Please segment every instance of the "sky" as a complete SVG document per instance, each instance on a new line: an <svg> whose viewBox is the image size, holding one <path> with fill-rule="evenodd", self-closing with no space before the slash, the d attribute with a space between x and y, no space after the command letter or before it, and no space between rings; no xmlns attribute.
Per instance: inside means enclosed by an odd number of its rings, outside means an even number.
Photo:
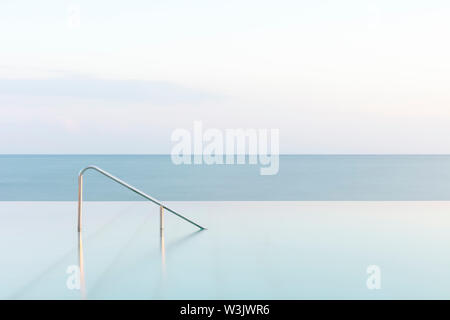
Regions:
<svg viewBox="0 0 450 320"><path fill-rule="evenodd" d="M450 153L450 43L447 39L450 32L450 3L446 1L385 0L299 1L232 0L148 1L43 1L2 0L0 7L0 153L88 154L169 153L172 147L171 133L178 128L192 130L194 121L202 121L205 128L235 128L280 129L280 153L305 154L390 154L395 153L430 154Z"/></svg>

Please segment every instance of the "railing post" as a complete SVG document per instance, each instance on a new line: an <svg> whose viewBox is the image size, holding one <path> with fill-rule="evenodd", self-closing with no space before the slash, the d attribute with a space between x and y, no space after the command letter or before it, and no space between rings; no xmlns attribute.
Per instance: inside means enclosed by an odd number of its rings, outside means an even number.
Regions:
<svg viewBox="0 0 450 320"><path fill-rule="evenodd" d="M83 177L81 173L80 174L78 178L78 232L81 232L81 226L82 220L81 222L82 216L82 197L83 181Z"/></svg>
<svg viewBox="0 0 450 320"><path fill-rule="evenodd" d="M163 236L164 228L164 210L163 212L164 208L161 206L160 207L160 235Z"/></svg>

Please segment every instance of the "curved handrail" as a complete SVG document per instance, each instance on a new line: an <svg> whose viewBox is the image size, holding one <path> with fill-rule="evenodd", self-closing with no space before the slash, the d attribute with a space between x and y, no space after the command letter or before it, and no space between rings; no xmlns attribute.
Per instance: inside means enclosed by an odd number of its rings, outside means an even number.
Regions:
<svg viewBox="0 0 450 320"><path fill-rule="evenodd" d="M100 173L118 183L132 191L136 193L150 201L160 206L161 210L161 220L162 218L162 209L165 209L173 214L190 223L202 230L207 229L194 222L180 214L169 208L158 200L150 196L109 173L94 165L91 165L86 167L79 172L78 179L79 190L78 191L78 232L81 232L82 203L82 195L83 175L88 169L94 170ZM163 228L161 222L161 229Z"/></svg>

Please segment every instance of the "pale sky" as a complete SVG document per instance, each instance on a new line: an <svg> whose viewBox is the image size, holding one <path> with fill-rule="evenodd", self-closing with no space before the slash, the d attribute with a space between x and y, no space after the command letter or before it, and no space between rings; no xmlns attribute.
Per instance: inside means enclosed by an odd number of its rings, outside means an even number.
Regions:
<svg viewBox="0 0 450 320"><path fill-rule="evenodd" d="M171 153L171 132L178 128L192 129L193 121L201 120L206 128L279 128L281 153L313 154L318 153L450 153L450 1L423 1L406 0L374 1L355 0L329 1L247 1L243 0L161 1L39 1L2 0L0 7L0 153Z"/></svg>

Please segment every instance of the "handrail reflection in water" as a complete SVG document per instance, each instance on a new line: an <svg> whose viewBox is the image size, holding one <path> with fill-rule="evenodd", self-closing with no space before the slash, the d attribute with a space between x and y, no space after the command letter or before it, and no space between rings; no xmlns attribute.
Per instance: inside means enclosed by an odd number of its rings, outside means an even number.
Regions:
<svg viewBox="0 0 450 320"><path fill-rule="evenodd" d="M84 259L83 242L82 237L82 233L78 231L78 262L79 266L80 286L81 300L87 300L87 295L85 278ZM162 274L163 278L165 274L165 251L164 236L164 232L160 232L160 249Z"/></svg>
<svg viewBox="0 0 450 320"><path fill-rule="evenodd" d="M78 259L80 274L80 283L81 299L87 299L87 295L85 275L84 255L83 246L82 233L78 231ZM161 229L160 236L160 246L161 268L161 278L163 281L166 274L166 251L164 231ZM197 231L196 231L185 236L177 240L168 246L171 248L175 248L179 246L187 240L201 233L202 229Z"/></svg>
<svg viewBox="0 0 450 320"><path fill-rule="evenodd" d="M83 252L82 233L78 231L78 254L80 278L80 285L81 297L84 301L86 298L86 288L85 284L84 265L84 256Z"/></svg>

